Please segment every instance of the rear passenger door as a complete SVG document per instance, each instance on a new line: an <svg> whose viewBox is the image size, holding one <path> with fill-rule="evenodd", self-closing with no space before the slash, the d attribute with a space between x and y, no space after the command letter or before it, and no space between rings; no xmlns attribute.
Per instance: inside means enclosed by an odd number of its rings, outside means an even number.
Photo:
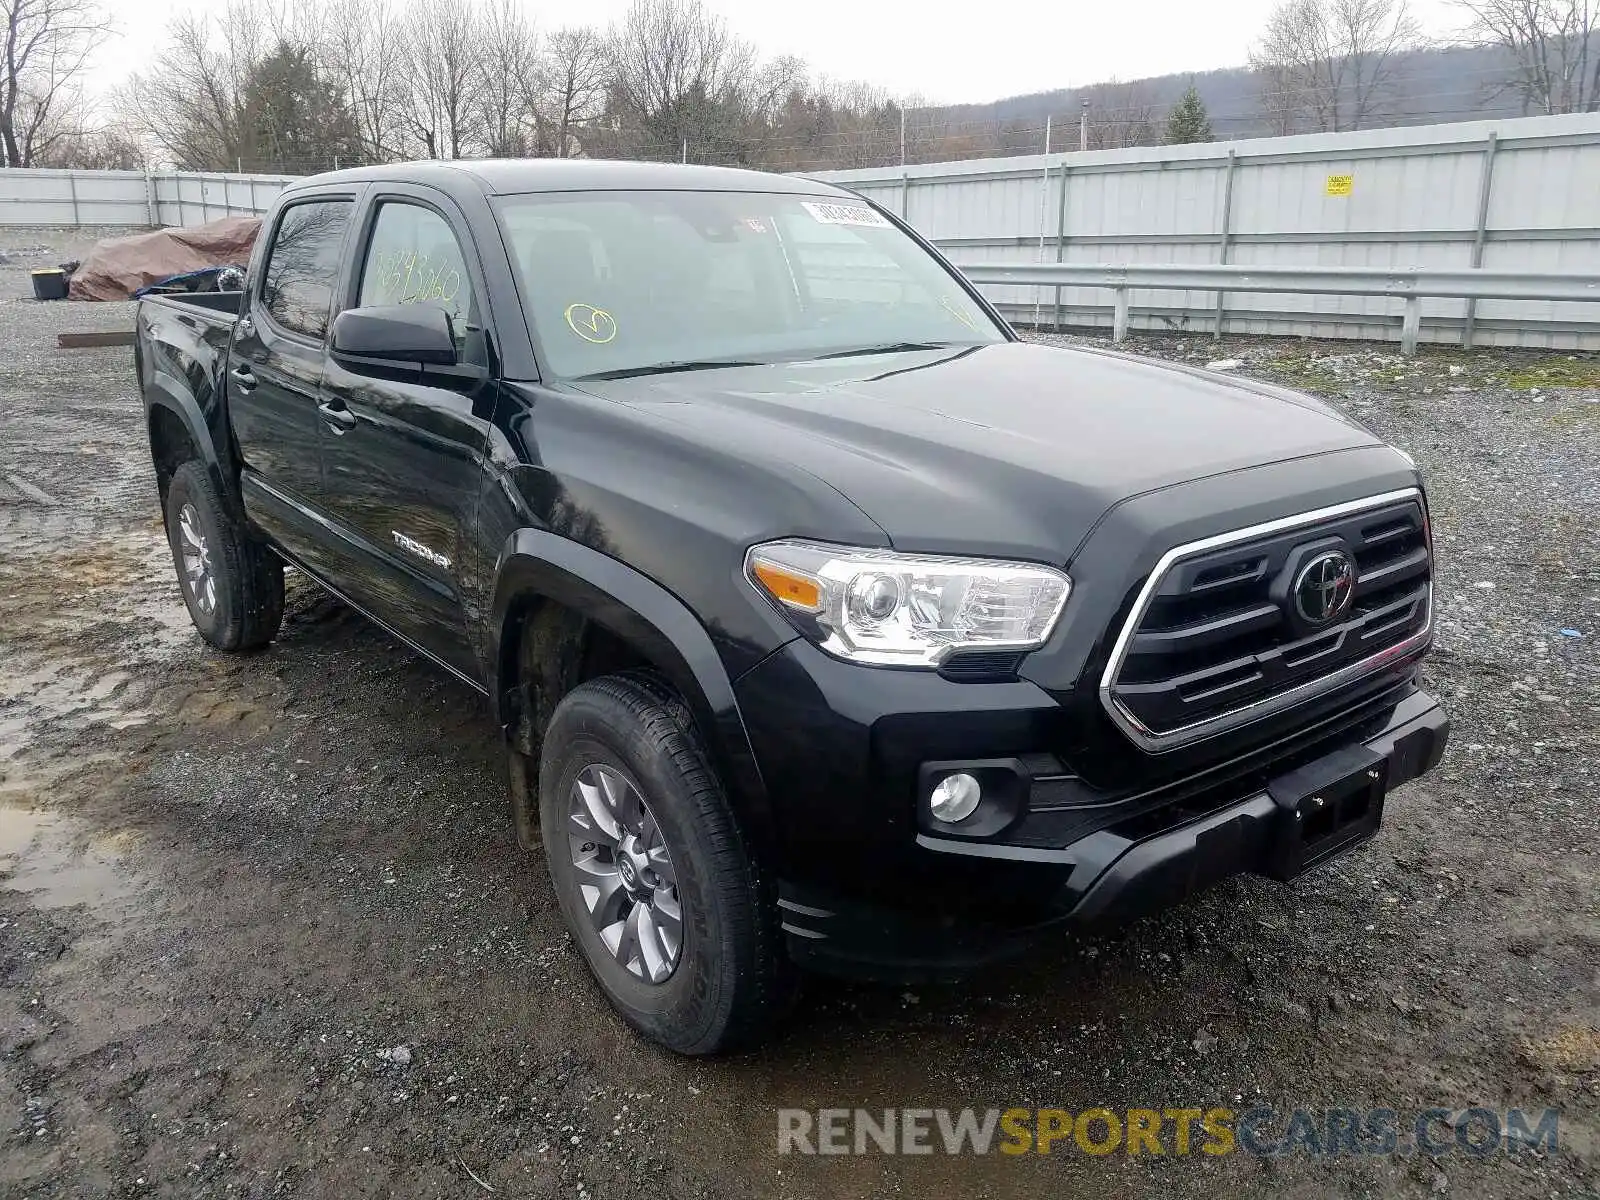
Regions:
<svg viewBox="0 0 1600 1200"><path fill-rule="evenodd" d="M473 594L471 530L480 489L494 397L479 298L484 294L477 258L458 212L429 189L376 188L363 217L347 307L419 304L443 308L451 318L462 366L456 372L357 374L329 357L321 384L323 458L324 478L319 507L335 528L340 562L331 569L330 581L378 619L475 683L483 675L468 635L467 607Z"/></svg>
<svg viewBox="0 0 1600 1200"><path fill-rule="evenodd" d="M247 515L290 553L314 568L324 565L323 544L314 512L322 484L320 420L318 409L325 339L334 308L344 251L355 206L352 194L300 198L282 208L267 236L266 252L250 283L250 304L235 328L226 383L230 420L242 459L241 486Z"/></svg>

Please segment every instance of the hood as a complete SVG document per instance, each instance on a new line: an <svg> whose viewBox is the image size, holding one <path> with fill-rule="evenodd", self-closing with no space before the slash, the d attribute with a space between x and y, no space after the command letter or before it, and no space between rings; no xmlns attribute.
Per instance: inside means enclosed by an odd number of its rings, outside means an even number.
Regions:
<svg viewBox="0 0 1600 1200"><path fill-rule="evenodd" d="M581 384L585 390L691 428L692 436L752 460L787 463L823 479L860 507L903 550L1065 561L1101 515L1120 500L1196 479L1277 462L1381 444L1370 433L1317 400L1269 385L1121 354L1014 342L961 351L926 351L701 371Z"/></svg>

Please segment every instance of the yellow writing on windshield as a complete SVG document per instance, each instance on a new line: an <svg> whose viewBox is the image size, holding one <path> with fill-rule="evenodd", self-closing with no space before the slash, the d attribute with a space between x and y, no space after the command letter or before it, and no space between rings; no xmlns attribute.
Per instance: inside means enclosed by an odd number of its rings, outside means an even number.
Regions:
<svg viewBox="0 0 1600 1200"><path fill-rule="evenodd" d="M574 333L585 340L597 344L609 343L617 335L617 324L612 315L605 310L585 303L573 303L564 310L565 320Z"/></svg>

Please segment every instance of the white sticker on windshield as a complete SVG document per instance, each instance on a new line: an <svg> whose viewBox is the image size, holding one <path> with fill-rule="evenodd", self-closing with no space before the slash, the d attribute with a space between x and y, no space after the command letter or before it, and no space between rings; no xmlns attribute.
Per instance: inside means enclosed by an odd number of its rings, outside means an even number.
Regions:
<svg viewBox="0 0 1600 1200"><path fill-rule="evenodd" d="M890 223L881 214L868 207L844 204L816 202L802 202L802 206L821 224L872 227L887 227Z"/></svg>

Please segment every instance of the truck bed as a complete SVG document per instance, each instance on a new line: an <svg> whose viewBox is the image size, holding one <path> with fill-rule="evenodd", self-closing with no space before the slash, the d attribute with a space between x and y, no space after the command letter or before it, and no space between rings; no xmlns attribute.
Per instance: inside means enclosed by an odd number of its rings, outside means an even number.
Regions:
<svg viewBox="0 0 1600 1200"><path fill-rule="evenodd" d="M214 292L181 293L150 295L141 298L141 303L152 303L169 304L182 309L202 309L209 313L237 317L241 310L244 293L240 291L220 291Z"/></svg>
<svg viewBox="0 0 1600 1200"><path fill-rule="evenodd" d="M172 394L175 402L197 406L209 425L220 411L223 394L222 382L242 300L243 292L215 292L184 295L153 295L140 298L136 317L135 358L141 384Z"/></svg>

